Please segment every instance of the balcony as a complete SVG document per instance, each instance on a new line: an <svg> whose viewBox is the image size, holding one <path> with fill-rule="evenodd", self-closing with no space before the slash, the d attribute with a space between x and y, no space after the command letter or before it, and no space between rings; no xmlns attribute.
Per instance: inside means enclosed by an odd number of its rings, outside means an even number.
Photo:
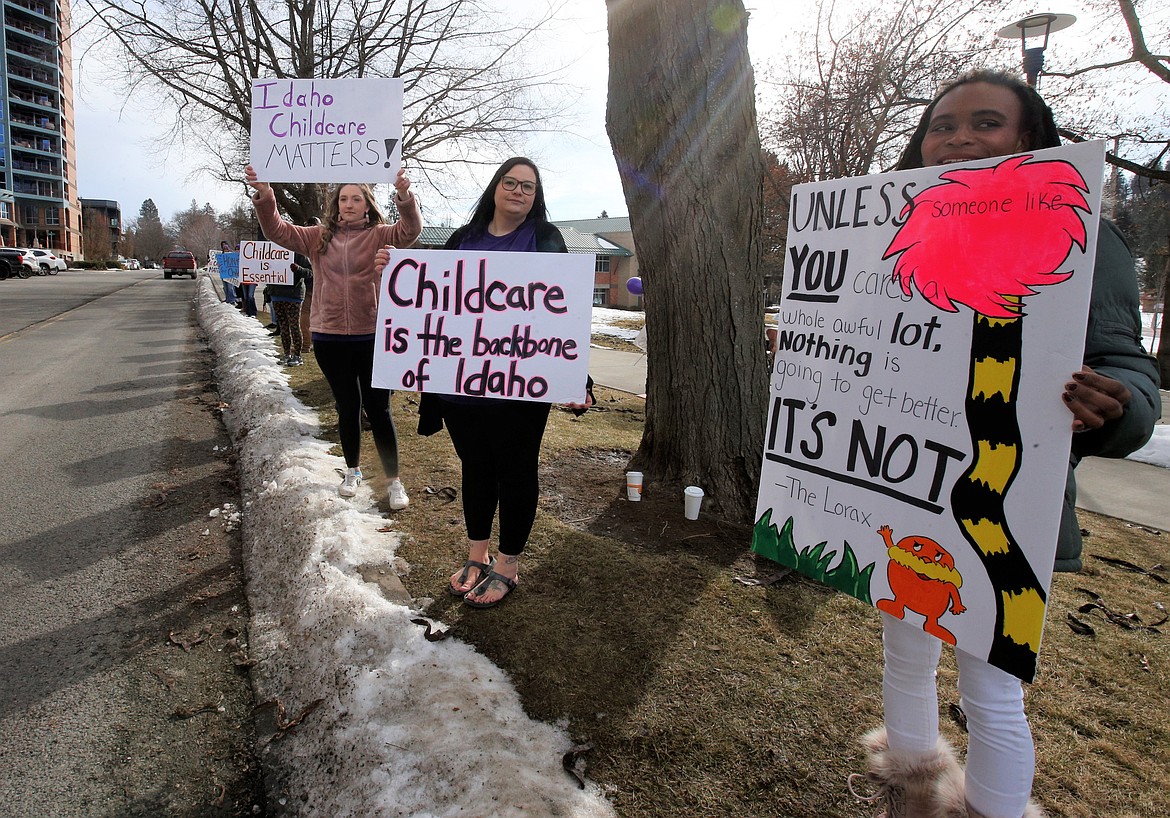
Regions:
<svg viewBox="0 0 1170 818"><path fill-rule="evenodd" d="M17 114L13 112L10 120L13 125L37 128L45 130L54 131L58 130L56 123L48 117L44 116L39 116L35 117L22 114Z"/></svg>
<svg viewBox="0 0 1170 818"><path fill-rule="evenodd" d="M35 2L35 0L5 0L9 5L16 6L43 16L47 18L51 17L50 9L46 4Z"/></svg>
<svg viewBox="0 0 1170 818"><path fill-rule="evenodd" d="M22 150L42 152L54 154L58 154L56 141L46 138L33 139L26 136L20 136L14 135L11 141L14 148L18 150Z"/></svg>
<svg viewBox="0 0 1170 818"><path fill-rule="evenodd" d="M5 22L6 28L22 32L54 45L56 44L56 39L55 32L47 26L38 25L21 19L17 17L10 17Z"/></svg>
<svg viewBox="0 0 1170 818"><path fill-rule="evenodd" d="M11 101L17 101L30 105L46 108L56 112L55 96L51 96L46 93L37 91L19 90L14 87L10 87L9 97Z"/></svg>

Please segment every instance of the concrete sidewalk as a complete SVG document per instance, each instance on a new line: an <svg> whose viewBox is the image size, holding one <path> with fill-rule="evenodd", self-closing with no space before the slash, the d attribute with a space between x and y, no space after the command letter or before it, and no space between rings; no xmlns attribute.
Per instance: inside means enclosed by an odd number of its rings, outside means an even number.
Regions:
<svg viewBox="0 0 1170 818"><path fill-rule="evenodd" d="M1076 470L1079 508L1165 531L1170 531L1170 470L1126 459L1091 458L1084 459ZM590 351L590 373L597 384L638 395L646 395L646 355L593 347ZM1162 390L1164 413L1170 413L1170 392ZM1167 424L1165 416L1159 423Z"/></svg>

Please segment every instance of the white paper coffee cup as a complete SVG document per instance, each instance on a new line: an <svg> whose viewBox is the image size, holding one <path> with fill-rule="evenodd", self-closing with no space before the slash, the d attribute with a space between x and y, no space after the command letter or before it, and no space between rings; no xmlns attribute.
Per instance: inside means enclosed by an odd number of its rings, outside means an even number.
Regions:
<svg viewBox="0 0 1170 818"><path fill-rule="evenodd" d="M692 520L697 520L699 513L704 493L702 489L696 486L687 486L684 491L684 513L686 518Z"/></svg>
<svg viewBox="0 0 1170 818"><path fill-rule="evenodd" d="M630 471L626 473L626 484L628 501L641 501L641 494L643 479L643 473L636 471Z"/></svg>

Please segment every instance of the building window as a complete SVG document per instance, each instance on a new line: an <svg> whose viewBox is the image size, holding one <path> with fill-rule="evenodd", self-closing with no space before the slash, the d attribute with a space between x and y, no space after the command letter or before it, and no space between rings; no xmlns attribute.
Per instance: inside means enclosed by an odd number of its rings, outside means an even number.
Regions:
<svg viewBox="0 0 1170 818"><path fill-rule="evenodd" d="M608 291L608 287L596 287L593 292L593 306L606 306L607 302Z"/></svg>
<svg viewBox="0 0 1170 818"><path fill-rule="evenodd" d="M12 216L11 203L4 201L0 201L0 218L11 220Z"/></svg>
<svg viewBox="0 0 1170 818"><path fill-rule="evenodd" d="M608 273L610 270L610 255L599 255L596 256L595 272L601 272Z"/></svg>
<svg viewBox="0 0 1170 818"><path fill-rule="evenodd" d="M46 224L51 225L60 225L59 212L59 208L55 207L47 207L45 212L46 218Z"/></svg>
<svg viewBox="0 0 1170 818"><path fill-rule="evenodd" d="M24 211L24 222L27 224L40 224L40 210L35 206L25 206Z"/></svg>

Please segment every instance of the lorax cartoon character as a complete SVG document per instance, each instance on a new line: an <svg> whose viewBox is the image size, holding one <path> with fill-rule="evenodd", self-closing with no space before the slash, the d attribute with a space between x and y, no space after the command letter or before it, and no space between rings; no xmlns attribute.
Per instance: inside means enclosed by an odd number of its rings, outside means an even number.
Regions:
<svg viewBox="0 0 1170 818"><path fill-rule="evenodd" d="M933 540L922 536L907 536L895 543L889 525L883 525L877 530L885 542L890 560L887 567L887 577L894 598L877 601L876 608L902 620L907 609L925 616L923 630L953 645L957 642L955 636L938 622L949 607L956 616L966 611L959 596L962 579L949 552Z"/></svg>

